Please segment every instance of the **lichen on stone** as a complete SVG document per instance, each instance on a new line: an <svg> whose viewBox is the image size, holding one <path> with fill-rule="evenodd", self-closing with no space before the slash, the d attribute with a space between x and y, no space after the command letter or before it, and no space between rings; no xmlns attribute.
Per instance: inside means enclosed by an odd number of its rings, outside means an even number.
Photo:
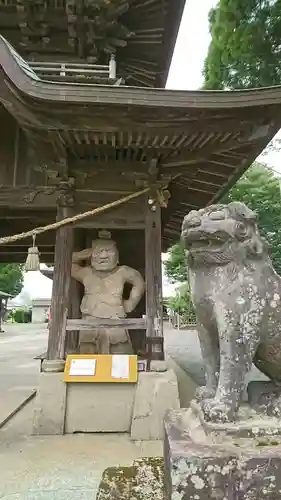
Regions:
<svg viewBox="0 0 281 500"><path fill-rule="evenodd" d="M103 473L96 498L96 500L129 500L131 492L132 480L136 473L134 466L129 467L110 467L106 469Z"/></svg>
<svg viewBox="0 0 281 500"><path fill-rule="evenodd" d="M103 473L96 498L96 500L163 500L164 482L164 460L160 457L149 457L136 460L131 467L111 467L106 469Z"/></svg>
<svg viewBox="0 0 281 500"><path fill-rule="evenodd" d="M195 309L199 335L206 375L206 387L197 394L206 420L220 423L235 421L245 387L247 376L253 364L277 385L281 383L281 279L274 270L268 252L268 244L259 234L256 214L244 204L239 202L232 202L227 205L211 205L197 211L191 210L184 219L182 227L182 235L188 255L188 269L190 276L191 294ZM281 398L275 398L272 391L272 402L262 405L261 412L265 410L276 416L281 416Z"/></svg>
<svg viewBox="0 0 281 500"><path fill-rule="evenodd" d="M130 500L146 500L150 499L157 500L163 500L164 482L164 460L160 457L149 457L145 458L139 459L134 462L134 466L136 473L132 483L131 497Z"/></svg>

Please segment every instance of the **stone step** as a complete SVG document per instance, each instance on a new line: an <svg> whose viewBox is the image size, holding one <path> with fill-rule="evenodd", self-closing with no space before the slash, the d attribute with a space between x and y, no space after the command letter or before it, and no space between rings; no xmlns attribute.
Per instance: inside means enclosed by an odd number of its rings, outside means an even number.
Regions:
<svg viewBox="0 0 281 500"><path fill-rule="evenodd" d="M135 460L132 466L126 467L111 467L106 469L103 473L97 495L96 500L163 500L163 493L164 485L163 481L164 475L164 462L162 457L148 457Z"/></svg>

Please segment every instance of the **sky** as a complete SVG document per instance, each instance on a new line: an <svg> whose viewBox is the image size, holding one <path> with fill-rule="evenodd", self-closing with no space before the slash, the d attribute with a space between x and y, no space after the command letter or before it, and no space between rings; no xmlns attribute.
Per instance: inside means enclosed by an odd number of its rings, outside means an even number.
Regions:
<svg viewBox="0 0 281 500"><path fill-rule="evenodd" d="M188 90L192 90L200 88L203 82L202 71L204 60L207 54L210 38L208 27L208 14L211 8L217 4L217 0L186 0L186 6L184 11L171 65L167 85L167 89Z"/></svg>
<svg viewBox="0 0 281 500"><path fill-rule="evenodd" d="M187 0L170 69L167 85L167 89L182 90L195 90L200 88L203 83L202 71L205 58L207 54L210 38L208 27L208 14L211 8L217 4L217 0ZM25 280L23 294L28 295L32 298L38 297L38 290L41 291L40 297L49 297L51 294L51 289L52 281L45 277L39 272L25 274ZM281 172L280 154L276 153L272 153L266 157L266 162L272 165L274 169ZM169 284L164 275L163 286L164 295L169 295L174 291L175 287Z"/></svg>

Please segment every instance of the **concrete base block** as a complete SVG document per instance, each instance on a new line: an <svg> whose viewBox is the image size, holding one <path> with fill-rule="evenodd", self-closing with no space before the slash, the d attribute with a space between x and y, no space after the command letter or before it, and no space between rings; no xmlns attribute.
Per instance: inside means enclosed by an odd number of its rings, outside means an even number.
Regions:
<svg viewBox="0 0 281 500"><path fill-rule="evenodd" d="M223 500L251 499L268 500L275 500L280 497L281 489L281 439L278 433L279 422L264 423L260 420L262 431L262 436L251 437L250 433L241 432L238 424L232 425L226 424L225 429L222 424L218 425L202 422L202 415L196 410L195 405L188 410L184 409L168 412L165 418L164 461L165 467L164 475L165 491L165 500L208 500L212 498L219 498ZM248 423L248 428L255 426L254 419Z"/></svg>
<svg viewBox="0 0 281 500"><path fill-rule="evenodd" d="M164 434L163 429L163 421L165 413L170 409L178 409L180 405L177 378L173 370L169 370L165 372L145 372L140 374L136 392L131 429L131 438L134 440L149 440L162 439Z"/></svg>
<svg viewBox="0 0 281 500"><path fill-rule="evenodd" d="M39 387L36 394L34 416L32 434L37 435L60 435L64 434L65 413L66 405L66 393L67 387L63 380L63 373L47 372L41 372L39 382Z"/></svg>
<svg viewBox="0 0 281 500"><path fill-rule="evenodd" d="M33 434L40 435L50 435L80 432L131 432L132 440L158 440L163 438L163 419L167 410L180 408L177 378L173 370L156 372L140 372L137 384L117 383L64 383L63 374L49 371L40 373L40 381L35 402L33 429Z"/></svg>
<svg viewBox="0 0 281 500"><path fill-rule="evenodd" d="M94 383L69 383L67 386L67 399L65 433L84 432L130 432L135 394L136 388L136 384L120 384L110 383L106 384Z"/></svg>

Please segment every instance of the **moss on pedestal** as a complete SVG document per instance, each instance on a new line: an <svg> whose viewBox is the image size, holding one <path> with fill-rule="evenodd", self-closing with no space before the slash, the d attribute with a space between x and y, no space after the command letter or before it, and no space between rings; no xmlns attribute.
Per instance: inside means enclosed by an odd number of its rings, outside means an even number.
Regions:
<svg viewBox="0 0 281 500"><path fill-rule="evenodd" d="M96 500L129 500L131 491L132 481L136 473L135 469L132 465L131 467L111 467L106 469L103 473L101 481L99 487L97 495Z"/></svg>
<svg viewBox="0 0 281 500"><path fill-rule="evenodd" d="M145 458L139 459L134 462L134 466L136 471L133 481L130 500L147 500L151 499L156 500L163 500L163 492L164 470L164 462L162 457L149 457Z"/></svg>
<svg viewBox="0 0 281 500"><path fill-rule="evenodd" d="M131 467L111 467L106 469L103 473L96 499L97 500L147 500L151 499L156 500L163 500L163 489L164 463L162 458L158 457L149 457L136 460Z"/></svg>

